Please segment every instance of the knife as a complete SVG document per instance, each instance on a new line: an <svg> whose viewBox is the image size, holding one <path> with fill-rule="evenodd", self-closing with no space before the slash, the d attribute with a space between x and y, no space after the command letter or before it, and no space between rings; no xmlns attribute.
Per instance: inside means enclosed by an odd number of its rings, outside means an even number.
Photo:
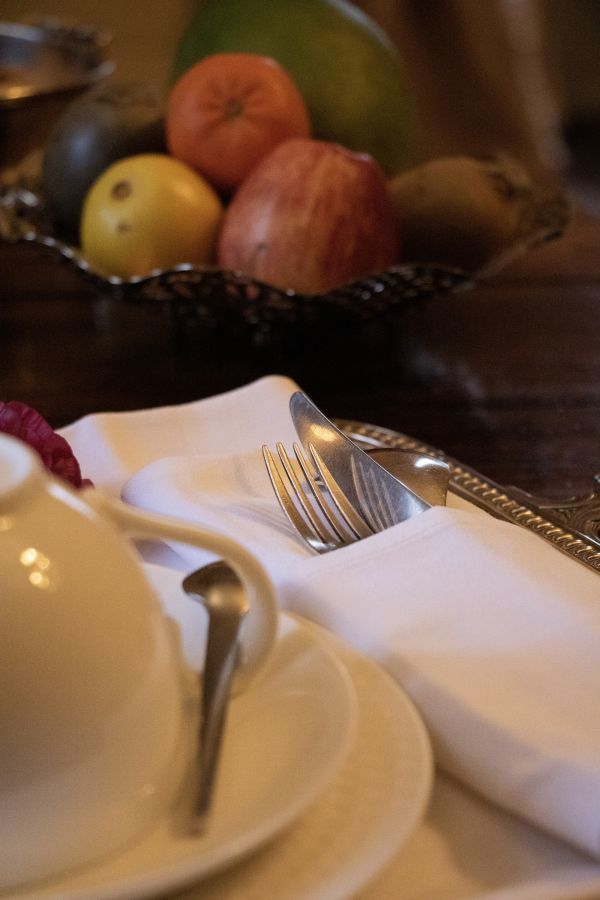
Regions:
<svg viewBox="0 0 600 900"><path fill-rule="evenodd" d="M310 444L315 447L348 499L363 515L376 531L401 522L430 508L432 504L421 492L417 493L403 481L388 472L364 451L358 447L329 420L303 392L297 390L290 399L290 413L301 443L310 456Z"/></svg>

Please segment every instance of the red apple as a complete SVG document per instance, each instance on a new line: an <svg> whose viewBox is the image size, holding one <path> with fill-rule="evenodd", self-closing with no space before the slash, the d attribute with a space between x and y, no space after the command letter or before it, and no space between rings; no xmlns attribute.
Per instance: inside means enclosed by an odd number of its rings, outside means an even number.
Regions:
<svg viewBox="0 0 600 900"><path fill-rule="evenodd" d="M368 154L357 154L333 143L299 138L282 142L253 169L238 189L227 210L220 237L219 264L279 287L302 293L321 293L381 270L396 262L398 247L394 211L383 173L378 164Z"/></svg>

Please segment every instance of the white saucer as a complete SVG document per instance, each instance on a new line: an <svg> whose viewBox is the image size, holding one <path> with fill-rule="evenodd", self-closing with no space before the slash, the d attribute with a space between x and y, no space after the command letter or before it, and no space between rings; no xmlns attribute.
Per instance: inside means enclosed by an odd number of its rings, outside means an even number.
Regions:
<svg viewBox="0 0 600 900"><path fill-rule="evenodd" d="M204 835L191 837L181 809L174 810L136 844L117 856L55 882L33 886L13 896L38 900L45 898L127 898L151 896L203 878L257 849L289 825L307 809L330 782L355 741L357 702L351 679L340 660L294 620L280 616L276 645L264 671L248 690L230 702L226 733L209 827ZM167 612L183 626L184 650L190 662L205 641L205 611L181 592L181 574L149 565L147 571L159 592ZM95 827L90 815L89 828Z"/></svg>
<svg viewBox="0 0 600 900"><path fill-rule="evenodd" d="M337 776L304 817L282 836L248 859L190 889L172 895L171 900L338 900L348 900L363 891L408 842L425 814L433 784L433 759L428 735L420 717L408 696L381 668L318 626L296 617L305 630L338 655L349 671L358 697L358 726L356 742Z"/></svg>
<svg viewBox="0 0 600 900"><path fill-rule="evenodd" d="M232 702L212 830L203 838L187 838L174 827L174 820L166 820L142 841L118 857L29 894L14 895L29 900L78 900L151 897L181 891L177 897L202 900L263 900L267 896L285 900L345 900L366 885L409 838L424 814L432 786L432 757L426 731L409 698L379 667L357 654L322 629L299 618L282 616L280 635L269 672L252 690ZM148 570L161 592L168 611L182 622L188 651L194 646L195 606L180 603L180 574L151 565ZM352 737L355 710L358 714L355 741Z"/></svg>

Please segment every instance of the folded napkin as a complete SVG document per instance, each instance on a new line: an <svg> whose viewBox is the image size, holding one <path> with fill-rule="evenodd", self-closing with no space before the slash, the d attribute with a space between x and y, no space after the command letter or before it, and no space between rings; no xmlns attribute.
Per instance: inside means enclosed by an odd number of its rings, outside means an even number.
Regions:
<svg viewBox="0 0 600 900"><path fill-rule="evenodd" d="M277 585L281 606L322 624L383 665L412 697L428 726L438 765L504 808L600 858L600 582L597 576L527 531L462 504L462 508L435 508L365 540L323 556L314 555L292 531L275 501L259 448L280 440L289 446L296 437L288 412L289 395L298 387L287 378L272 376L232 392L194 403L145 411L89 416L62 431L94 484L147 509L180 516L234 535L263 562ZM175 547L170 564L189 569L210 557L190 547Z"/></svg>

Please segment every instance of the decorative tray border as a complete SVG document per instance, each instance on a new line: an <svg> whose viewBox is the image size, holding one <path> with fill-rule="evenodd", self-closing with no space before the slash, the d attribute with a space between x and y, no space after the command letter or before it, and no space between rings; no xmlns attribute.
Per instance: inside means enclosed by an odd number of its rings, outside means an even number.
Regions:
<svg viewBox="0 0 600 900"><path fill-rule="evenodd" d="M368 447L392 447L404 450L425 453L446 462L451 470L450 487L451 492L494 516L528 529L549 542L555 547L595 571L600 573L600 475L595 478L596 487L587 496L555 502L529 494L513 487L502 487L470 468L449 457L439 450L408 436L392 430L350 420L335 420L337 426L358 443Z"/></svg>

